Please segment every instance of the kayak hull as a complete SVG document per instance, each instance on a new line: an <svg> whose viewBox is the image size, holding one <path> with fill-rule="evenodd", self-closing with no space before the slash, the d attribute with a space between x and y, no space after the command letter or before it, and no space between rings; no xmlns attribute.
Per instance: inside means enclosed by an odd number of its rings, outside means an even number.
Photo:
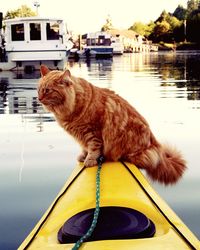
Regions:
<svg viewBox="0 0 200 250"><path fill-rule="evenodd" d="M90 250L98 249L99 250L132 250L133 248L150 250L163 249L175 250L180 249L200 249L199 241L195 236L154 190L140 171L133 165L128 163L114 162L103 163L100 178L100 207L111 206L121 206L137 210L144 214L155 224L156 230L154 237L150 238L115 240L102 240L82 243L81 249ZM60 244L57 239L57 234L63 223L76 214L87 209L95 208L96 186L96 177L97 167L85 168L80 164L75 169L51 206L22 244L17 250L28 249L71 249L74 244Z"/></svg>

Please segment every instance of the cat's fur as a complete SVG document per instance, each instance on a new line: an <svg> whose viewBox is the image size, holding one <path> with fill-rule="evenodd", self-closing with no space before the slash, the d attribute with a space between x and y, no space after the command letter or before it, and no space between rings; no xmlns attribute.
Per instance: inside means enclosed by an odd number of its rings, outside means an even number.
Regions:
<svg viewBox="0 0 200 250"><path fill-rule="evenodd" d="M184 160L179 152L174 148L165 145L161 145L156 139L151 131L147 122L128 102L112 91L107 89L94 86L90 83L83 79L72 76L69 70L61 71L50 71L46 66L41 65L41 77L38 88L38 96L40 101L48 110L54 114L56 119L61 126L79 142L83 150L82 154L78 157L79 161L84 161L85 167L90 167L97 164L96 160L100 155L104 155L107 161L116 161L121 160L133 163L140 168L145 169L151 178L165 184L171 184L176 182L182 175L186 168Z"/></svg>

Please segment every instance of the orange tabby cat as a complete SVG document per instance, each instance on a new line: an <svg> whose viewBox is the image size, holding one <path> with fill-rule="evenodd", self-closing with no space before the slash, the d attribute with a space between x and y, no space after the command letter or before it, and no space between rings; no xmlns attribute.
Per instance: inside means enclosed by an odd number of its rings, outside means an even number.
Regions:
<svg viewBox="0 0 200 250"><path fill-rule="evenodd" d="M54 114L59 124L80 143L83 151L77 160L83 161L86 167L90 167L97 164L97 159L101 154L109 161L116 161L121 160L133 163L140 168L145 169L150 177L154 180L160 181L161 183L170 184L175 183L182 175L186 168L184 160L181 155L177 150L166 145L161 145L153 135L147 122L129 103L112 91L94 86L90 83L83 79L72 76L69 70L61 71L50 71L46 66L41 65L41 76L38 89L38 96L40 101L48 110Z"/></svg>

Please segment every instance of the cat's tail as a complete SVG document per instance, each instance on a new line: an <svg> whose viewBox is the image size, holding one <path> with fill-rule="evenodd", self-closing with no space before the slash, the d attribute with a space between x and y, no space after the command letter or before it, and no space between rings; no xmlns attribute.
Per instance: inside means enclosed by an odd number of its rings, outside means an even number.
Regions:
<svg viewBox="0 0 200 250"><path fill-rule="evenodd" d="M157 145L151 147L143 152L137 160L137 161L139 165L140 166L145 169L147 173L151 178L152 179L160 182L167 185L176 183L182 176L184 172L186 169L186 163L181 154L177 149L172 147L168 145Z"/></svg>

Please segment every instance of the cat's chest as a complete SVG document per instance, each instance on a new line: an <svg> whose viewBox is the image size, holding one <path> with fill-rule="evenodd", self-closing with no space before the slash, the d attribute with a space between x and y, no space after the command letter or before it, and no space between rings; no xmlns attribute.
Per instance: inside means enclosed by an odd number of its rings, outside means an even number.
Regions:
<svg viewBox="0 0 200 250"><path fill-rule="evenodd" d="M82 143L84 143L84 141L90 137L90 138L97 137L101 137L101 128L98 126L94 124L86 123L82 123L80 124L71 124L66 127L66 131L71 135L77 140Z"/></svg>
<svg viewBox="0 0 200 250"><path fill-rule="evenodd" d="M68 133L77 138L81 138L85 135L84 134L90 133L88 132L92 130L91 125L86 123L77 124L71 123L73 124L67 124L69 125L65 126L65 129Z"/></svg>

